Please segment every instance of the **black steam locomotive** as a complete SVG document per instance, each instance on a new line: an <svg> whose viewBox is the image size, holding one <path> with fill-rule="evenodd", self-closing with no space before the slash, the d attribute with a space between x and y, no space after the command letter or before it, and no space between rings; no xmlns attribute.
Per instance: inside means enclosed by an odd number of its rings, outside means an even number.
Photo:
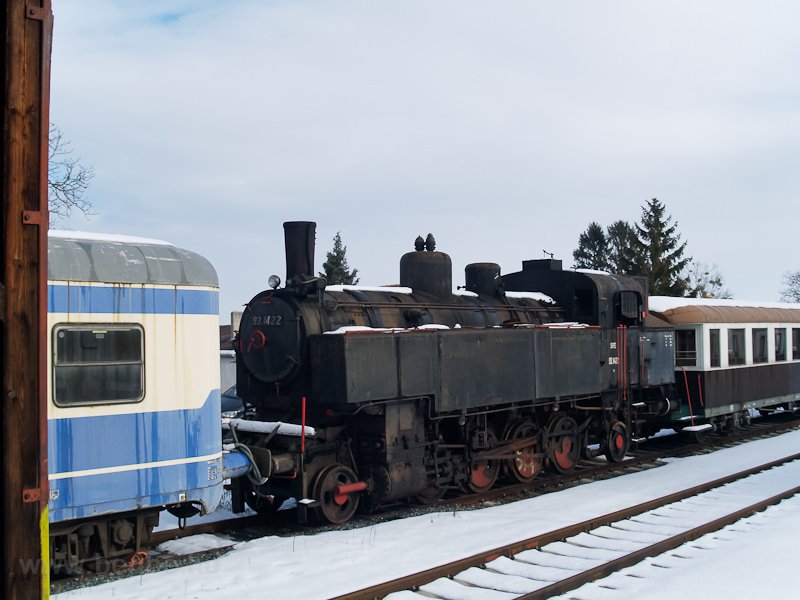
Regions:
<svg viewBox="0 0 800 600"><path fill-rule="evenodd" d="M526 260L521 271L502 276L496 263L477 263L465 267L466 291L453 292L451 259L435 249L434 237L416 239L415 250L400 259L400 287L371 288L332 286L313 274L315 223L285 223L287 274L285 287L275 278L245 308L236 341L238 394L250 408L247 418L231 423L238 447L246 447L259 471L252 477L233 481L234 510L247 503L258 511L270 511L288 497L297 498L300 520L315 515L332 523L349 520L360 505L367 510L403 499L436 500L449 490L487 490L501 477L528 483L545 467L567 473L582 456L604 454L610 461L622 461L631 439L644 434L670 411L669 394L675 366L672 329L644 327L647 287L645 279L589 272L563 271L559 260Z"/></svg>

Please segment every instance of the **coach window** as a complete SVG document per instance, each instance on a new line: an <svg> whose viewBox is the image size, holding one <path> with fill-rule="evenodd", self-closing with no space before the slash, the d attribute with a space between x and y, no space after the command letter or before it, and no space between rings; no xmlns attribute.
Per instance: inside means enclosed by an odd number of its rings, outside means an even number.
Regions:
<svg viewBox="0 0 800 600"><path fill-rule="evenodd" d="M767 339L767 328L758 328L752 330L753 363L758 364L768 362Z"/></svg>
<svg viewBox="0 0 800 600"><path fill-rule="evenodd" d="M710 329L710 367L721 367L720 333L720 329Z"/></svg>
<svg viewBox="0 0 800 600"><path fill-rule="evenodd" d="M697 353L696 348L696 335L694 330L675 330L676 346L676 366L696 366Z"/></svg>
<svg viewBox="0 0 800 600"><path fill-rule="evenodd" d="M775 362L786 361L787 357L786 350L786 328L775 328Z"/></svg>
<svg viewBox="0 0 800 600"><path fill-rule="evenodd" d="M144 396L144 362L143 329L137 325L94 324L81 326L65 325L55 327L53 335L53 392L55 404L59 406L135 402L142 400Z"/></svg>
<svg viewBox="0 0 800 600"><path fill-rule="evenodd" d="M728 363L730 366L737 365L744 365L746 361L745 348L745 329L728 329Z"/></svg>
<svg viewBox="0 0 800 600"><path fill-rule="evenodd" d="M800 360L800 328L792 328L792 356L793 360Z"/></svg>

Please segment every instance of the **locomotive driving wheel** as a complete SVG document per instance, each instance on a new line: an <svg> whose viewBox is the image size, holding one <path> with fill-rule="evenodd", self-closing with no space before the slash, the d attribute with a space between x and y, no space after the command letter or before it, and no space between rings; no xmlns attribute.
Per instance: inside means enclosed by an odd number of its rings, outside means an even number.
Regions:
<svg viewBox="0 0 800 600"><path fill-rule="evenodd" d="M474 492L480 493L489 490L494 484L498 477L500 469L500 461L490 458L474 461L470 465L468 488ZM497 438L493 432L487 430L486 437L486 447L490 449L497 447Z"/></svg>
<svg viewBox="0 0 800 600"><path fill-rule="evenodd" d="M566 473L572 470L576 465L581 452L581 439L575 419L567 415L558 415L549 423L547 430L547 456L551 465L560 473Z"/></svg>
<svg viewBox="0 0 800 600"><path fill-rule="evenodd" d="M337 524L345 523L352 518L358 507L360 496L356 493L338 493L337 490L344 486L357 483L358 479L354 471L345 465L335 464L324 468L318 473L314 481L312 492L313 499L320 503L317 509L319 516L330 523Z"/></svg>
<svg viewBox="0 0 800 600"><path fill-rule="evenodd" d="M513 458L506 460L505 471L521 483L529 483L542 471L542 456L541 441L539 437L539 431L535 424L527 420L523 420L512 424L505 435L505 439L511 442L528 438L536 438L531 444L518 449L513 452Z"/></svg>
<svg viewBox="0 0 800 600"><path fill-rule="evenodd" d="M607 459L611 462L618 463L623 460L628 450L629 442L629 438L627 429L621 421L616 421L611 427L606 439L604 446L604 453Z"/></svg>

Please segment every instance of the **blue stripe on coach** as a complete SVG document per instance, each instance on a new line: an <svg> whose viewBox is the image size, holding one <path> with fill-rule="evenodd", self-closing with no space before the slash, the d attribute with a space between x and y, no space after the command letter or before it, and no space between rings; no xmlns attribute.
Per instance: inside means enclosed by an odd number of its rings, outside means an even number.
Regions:
<svg viewBox="0 0 800 600"><path fill-rule="evenodd" d="M203 314L216 315L219 311L219 295L217 291L193 289L159 288L123 284L108 286L94 286L52 284L48 286L48 312L57 313L139 314Z"/></svg>
<svg viewBox="0 0 800 600"><path fill-rule="evenodd" d="M203 406L197 409L164 411L56 419L48 420L48 466L50 474L54 474L178 459L213 454L221 450L221 423L220 392L216 388L209 395Z"/></svg>
<svg viewBox="0 0 800 600"><path fill-rule="evenodd" d="M110 473L53 481L50 486L49 519L52 523L104 514L137 510L152 507L158 507L183 501L200 501L210 512L216 508L222 496L221 459L210 464L205 461L197 463L150 468L133 471ZM181 500L181 494L185 494L185 498Z"/></svg>

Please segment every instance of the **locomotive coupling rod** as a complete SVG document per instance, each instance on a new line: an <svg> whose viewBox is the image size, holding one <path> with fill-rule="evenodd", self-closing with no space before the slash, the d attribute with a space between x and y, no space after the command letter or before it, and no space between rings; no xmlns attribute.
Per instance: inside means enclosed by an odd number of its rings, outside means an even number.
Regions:
<svg viewBox="0 0 800 600"><path fill-rule="evenodd" d="M341 506L347 501L350 494L363 491L367 489L368 485L367 483L362 481L363 482L356 482L348 484L341 484L336 486L333 491L333 498L335 503Z"/></svg>
<svg viewBox="0 0 800 600"><path fill-rule="evenodd" d="M529 437L527 438L520 438L501 442L495 447L481 451L472 455L473 460L497 460L510 458L514 458L514 453L525 448L531 447L538 441L539 437Z"/></svg>

